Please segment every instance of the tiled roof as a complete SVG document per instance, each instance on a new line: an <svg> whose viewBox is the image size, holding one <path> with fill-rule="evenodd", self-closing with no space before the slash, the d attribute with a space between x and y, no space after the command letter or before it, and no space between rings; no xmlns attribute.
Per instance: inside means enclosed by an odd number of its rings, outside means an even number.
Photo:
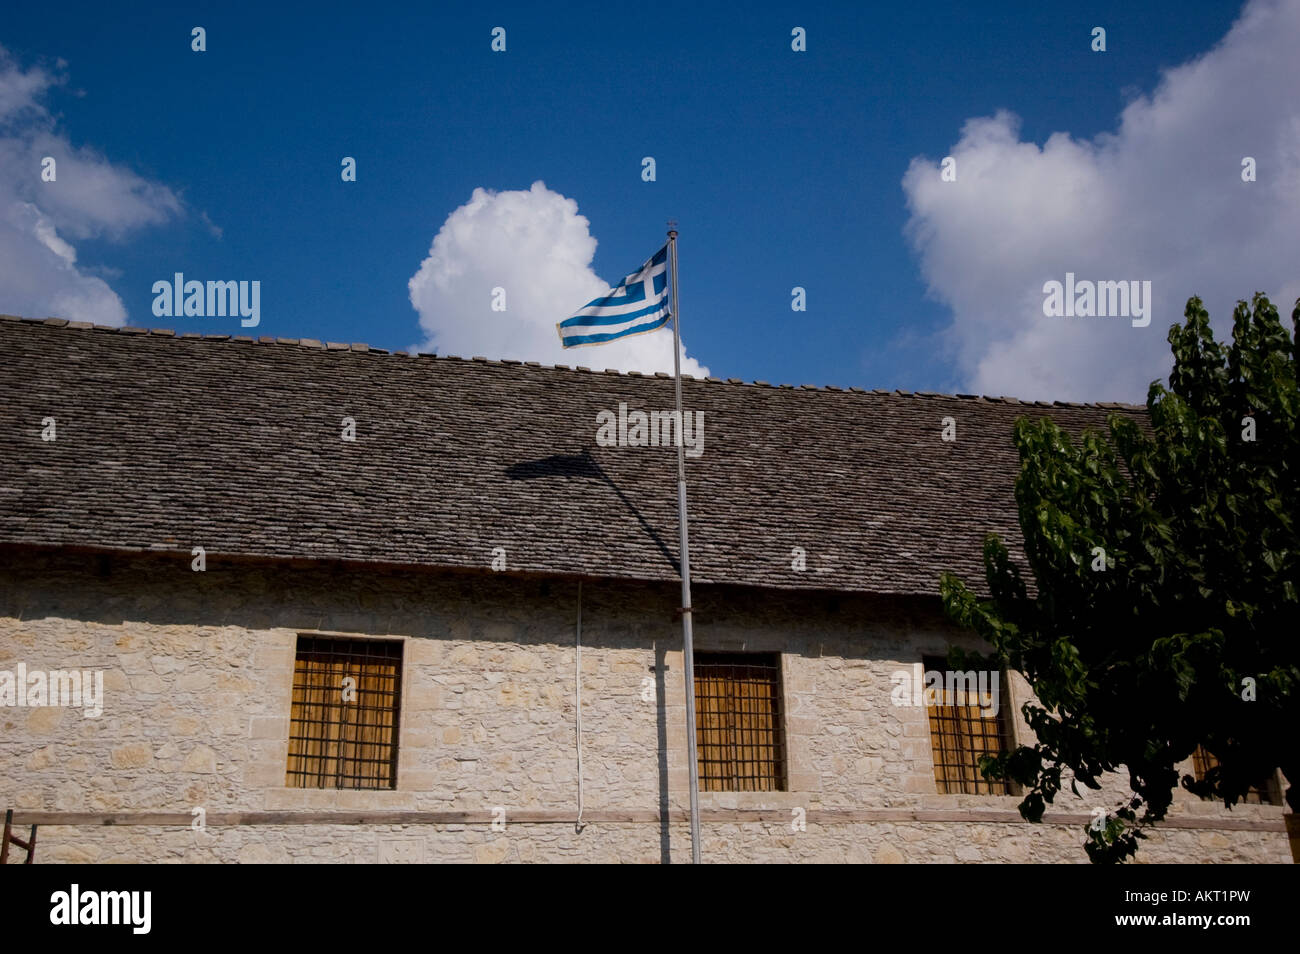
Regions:
<svg viewBox="0 0 1300 954"><path fill-rule="evenodd" d="M0 441L0 543L176 551L204 546L210 561L224 555L353 561L488 569L496 547L504 547L508 570L658 580L677 579L676 455L673 448L597 447L598 411L673 409L672 377L385 352L355 344L190 334L8 318L0 321ZM704 453L687 461L692 570L695 581L806 589L934 594L941 570L952 569L982 583L981 538L991 529L1016 545L1014 419L1048 413L1070 430L1102 425L1109 409L1146 413L1127 405L1022 404L1016 400L686 379L682 382L686 408L704 411ZM941 441L942 418L956 420L957 441ZM356 442L340 439L345 416L356 419ZM42 441L42 420L56 418L57 440ZM796 546L806 551L806 571L792 569Z"/></svg>

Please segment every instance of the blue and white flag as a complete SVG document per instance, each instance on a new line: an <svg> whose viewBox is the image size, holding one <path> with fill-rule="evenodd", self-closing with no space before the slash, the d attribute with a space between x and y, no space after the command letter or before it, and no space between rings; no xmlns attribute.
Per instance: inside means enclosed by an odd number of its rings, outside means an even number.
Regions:
<svg viewBox="0 0 1300 954"><path fill-rule="evenodd" d="M629 275L604 296L593 300L583 307L574 316L556 324L564 348L597 344L658 329L669 321L667 277L667 248L666 244L636 272Z"/></svg>

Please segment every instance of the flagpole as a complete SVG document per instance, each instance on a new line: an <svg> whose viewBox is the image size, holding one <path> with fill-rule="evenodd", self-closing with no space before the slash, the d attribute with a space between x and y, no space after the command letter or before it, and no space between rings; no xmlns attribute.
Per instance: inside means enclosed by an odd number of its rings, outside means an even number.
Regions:
<svg viewBox="0 0 1300 954"><path fill-rule="evenodd" d="M700 827L699 823L698 770L693 654L692 609L690 578L689 543L686 496L682 394L680 360L680 323L677 284L677 230L673 228L668 231L668 253L670 273L671 312L673 324L673 348L677 421L678 503L679 507L680 567L682 587L682 615L686 721L688 741L689 796L692 863L700 864Z"/></svg>

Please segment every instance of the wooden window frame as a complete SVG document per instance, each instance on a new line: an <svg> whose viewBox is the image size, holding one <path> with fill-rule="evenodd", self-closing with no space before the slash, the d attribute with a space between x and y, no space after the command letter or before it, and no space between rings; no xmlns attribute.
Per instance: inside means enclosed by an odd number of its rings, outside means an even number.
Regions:
<svg viewBox="0 0 1300 954"><path fill-rule="evenodd" d="M697 760L701 792L788 792L788 753L785 721L783 657L779 652L725 652L698 651L694 654Z"/></svg>
<svg viewBox="0 0 1300 954"><path fill-rule="evenodd" d="M1017 795L1017 787L1008 780L988 780L979 772L978 761L980 756L998 754L1012 750L1015 745L1014 728L1007 703L1010 697L1008 681L1000 671L998 709L996 716L985 717L980 714L978 705L949 705L925 705L935 783L938 794L996 796ZM922 657L922 674L933 670L946 674L949 670L946 657L926 655ZM991 750L986 746L989 739L997 740L998 750ZM985 742L977 749L976 742Z"/></svg>
<svg viewBox="0 0 1300 954"><path fill-rule="evenodd" d="M1243 804L1282 805L1281 791L1276 778L1276 771L1261 780L1259 784L1248 789L1244 797L1238 801ZM1191 756L1194 778L1198 781L1204 781L1209 769L1219 764L1217 758L1202 745L1198 745Z"/></svg>
<svg viewBox="0 0 1300 954"><path fill-rule="evenodd" d="M375 791L396 790L405 656L404 641L302 631L296 638L291 694L289 740L285 774L285 787ZM355 699L344 701L341 681L346 675L356 678Z"/></svg>

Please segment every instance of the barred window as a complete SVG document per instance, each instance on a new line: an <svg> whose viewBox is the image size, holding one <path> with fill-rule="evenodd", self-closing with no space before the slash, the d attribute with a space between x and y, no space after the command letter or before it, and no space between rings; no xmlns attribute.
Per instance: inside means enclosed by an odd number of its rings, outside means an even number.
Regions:
<svg viewBox="0 0 1300 954"><path fill-rule="evenodd" d="M1244 803L1257 804L1280 804L1280 798L1272 778L1265 778L1258 784L1248 789L1243 799ZM1203 745L1198 745L1192 756L1194 774L1197 781L1204 781L1210 769L1219 765L1217 758L1206 750Z"/></svg>
<svg viewBox="0 0 1300 954"><path fill-rule="evenodd" d="M1009 750L1011 746L1010 724L1006 706L999 703L996 715L984 716L975 693L956 690L950 697L945 680L944 692L939 697L938 704L927 705L936 785L940 794L1011 794L1010 785L1004 780L987 781L979 771L979 759L984 756L995 756ZM949 668L946 659L941 657L924 657L923 664L925 671L946 674ZM1000 678L999 687L1006 681Z"/></svg>
<svg viewBox="0 0 1300 954"><path fill-rule="evenodd" d="M403 646L400 641L358 640L299 635L293 683L286 787L358 789L395 789Z"/></svg>
<svg viewBox="0 0 1300 954"><path fill-rule="evenodd" d="M785 791L786 783L780 677L780 656L776 654L696 653L693 658L699 781L701 791Z"/></svg>

